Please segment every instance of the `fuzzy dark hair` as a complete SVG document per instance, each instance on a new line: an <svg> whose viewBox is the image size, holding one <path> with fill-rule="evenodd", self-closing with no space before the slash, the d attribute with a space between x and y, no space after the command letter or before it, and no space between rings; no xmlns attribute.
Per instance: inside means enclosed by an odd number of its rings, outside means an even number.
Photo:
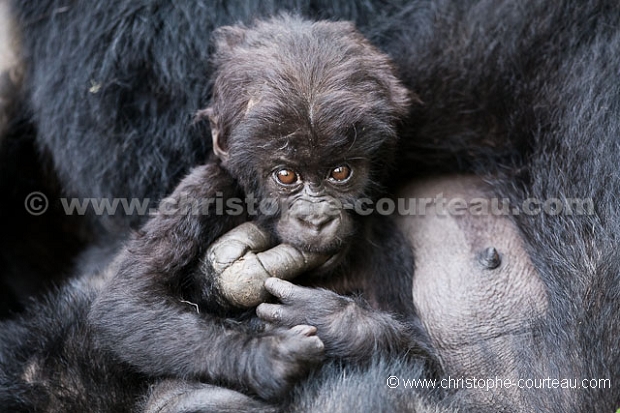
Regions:
<svg viewBox="0 0 620 413"><path fill-rule="evenodd" d="M216 68L210 116L215 119L222 142L231 153L231 167L235 176L242 176L248 162L265 157L255 152L263 151L272 152L283 145L296 144L289 139L300 130L310 131L298 137L314 148L313 156L319 159L331 159L335 151L368 158L374 167L373 178L377 182L392 160L397 137L396 122L407 113L410 101L409 92L395 75L395 70L389 57L376 48L349 22L312 22L287 13L270 19L258 21L250 26L237 25L219 28L214 34L215 51L213 61ZM267 136L260 136L260 145L250 145L259 141L252 135L262 129Z"/></svg>

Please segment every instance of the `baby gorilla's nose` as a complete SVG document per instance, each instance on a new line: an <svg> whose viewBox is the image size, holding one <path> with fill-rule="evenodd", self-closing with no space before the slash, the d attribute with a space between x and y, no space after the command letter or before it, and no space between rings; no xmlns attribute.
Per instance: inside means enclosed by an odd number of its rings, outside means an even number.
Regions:
<svg viewBox="0 0 620 413"><path fill-rule="evenodd" d="M313 214L315 215L299 216L295 217L292 221L292 229L296 234L296 236L306 244L314 245L312 246L321 250L329 245L333 244L338 237L338 232L340 225L340 220L338 216L326 214Z"/></svg>
<svg viewBox="0 0 620 413"><path fill-rule="evenodd" d="M327 253L332 253L341 247L343 237L350 232L350 221L346 220L346 215L342 213L342 209L334 200L323 197L319 199L298 199L290 207L282 210L282 214L277 224L277 232L282 242L290 244L304 251Z"/></svg>
<svg viewBox="0 0 620 413"><path fill-rule="evenodd" d="M299 226L306 230L311 230L317 232L321 232L331 226L335 223L335 219L339 216L339 209L329 201L322 201L318 202L306 201L307 202L298 203L292 212L292 215Z"/></svg>

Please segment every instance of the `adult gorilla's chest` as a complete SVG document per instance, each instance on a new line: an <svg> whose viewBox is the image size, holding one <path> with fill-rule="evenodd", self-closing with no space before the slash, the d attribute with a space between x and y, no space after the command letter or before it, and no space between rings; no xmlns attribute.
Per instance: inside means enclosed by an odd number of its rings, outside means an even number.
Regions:
<svg viewBox="0 0 620 413"><path fill-rule="evenodd" d="M491 198L482 181L474 177L450 176L414 183L401 190L400 196L407 199L415 198L419 206L416 216L399 216L399 225L409 237L414 248L416 265L413 284L414 303L444 366L446 378L509 379L512 383L533 373L524 371L529 364L522 357L539 353L533 349L537 346L536 332L547 310L547 298L544 285L525 250L521 236L509 217L495 214L491 208ZM490 391L474 390L476 398L504 397L519 390L515 385L512 390L495 388ZM423 212L419 207L421 200L440 197L445 200L443 212L428 204ZM458 198L469 206L462 208L455 207ZM487 201L488 211L482 209ZM482 205L477 211L474 205ZM432 201L435 206L442 202Z"/></svg>

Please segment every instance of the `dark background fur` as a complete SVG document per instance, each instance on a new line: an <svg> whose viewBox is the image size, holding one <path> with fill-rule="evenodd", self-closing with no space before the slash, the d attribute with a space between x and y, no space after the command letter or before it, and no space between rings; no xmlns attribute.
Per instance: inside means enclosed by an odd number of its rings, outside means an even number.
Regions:
<svg viewBox="0 0 620 413"><path fill-rule="evenodd" d="M24 98L36 130L37 153L53 160L64 193L87 197L149 197L155 200L167 194L190 166L203 162L210 148L201 125L192 125L192 115L208 103L210 32L217 26L284 9L294 9L309 17L353 19L365 35L395 59L407 86L418 94L423 104L414 107L403 133L401 180L448 171L477 173L488 177L496 193L518 201L527 198L593 198L596 214L589 216L514 216L550 298L546 318L538 330L538 349L524 349L519 368L544 377L570 374L582 378L611 378L613 386L620 378L619 354L620 260L616 242L620 223L618 204L619 115L618 70L620 43L620 7L616 1L435 1L402 2L300 2L287 5L282 3L126 1L92 2L60 1L19 2L26 73ZM412 405L427 397L416 392L395 393L376 386L395 366L379 367L365 373L325 377L311 383L322 397L300 396L299 409L322 411L345 409L398 411L398 403ZM620 406L620 391L616 384L612 389L559 393L552 390L526 393L522 400L499 400L490 406L469 406L466 391L447 396L439 403L482 411L612 411ZM109 231L122 235L141 220L136 216L89 221L96 235ZM1 361L20 360L33 349L24 337L19 354L4 352ZM77 363L78 376L97 376L96 356L89 366ZM13 336L30 337L35 333L14 325L7 327ZM1 270L4 277L20 276L5 265ZM1 219L11 221L10 207L3 206ZM88 92L92 85L101 85L97 93ZM86 386L96 393L96 380ZM330 393L335 382L342 392ZM9 374L3 383L15 383ZM21 162L11 161L18 172ZM71 333L58 336L70 341ZM72 301L70 294L59 300Z"/></svg>

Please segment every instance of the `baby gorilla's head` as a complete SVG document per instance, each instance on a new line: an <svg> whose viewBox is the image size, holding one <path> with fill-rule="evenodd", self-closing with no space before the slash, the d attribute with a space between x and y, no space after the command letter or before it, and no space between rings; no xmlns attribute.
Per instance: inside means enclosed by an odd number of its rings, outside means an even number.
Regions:
<svg viewBox="0 0 620 413"><path fill-rule="evenodd" d="M285 15L270 20L257 22L252 27L238 26L224 27L216 31L216 51L214 61L216 68L212 106L206 110L211 123L214 151L224 166L239 182L246 192L258 199L272 198L279 206L278 213L257 218L268 228L272 228L280 241L311 252L336 253L355 229L355 215L352 208L359 198L372 198L379 183L377 179L396 146L395 122L408 111L408 93L395 76L389 58L371 45L349 22L311 22Z"/></svg>

